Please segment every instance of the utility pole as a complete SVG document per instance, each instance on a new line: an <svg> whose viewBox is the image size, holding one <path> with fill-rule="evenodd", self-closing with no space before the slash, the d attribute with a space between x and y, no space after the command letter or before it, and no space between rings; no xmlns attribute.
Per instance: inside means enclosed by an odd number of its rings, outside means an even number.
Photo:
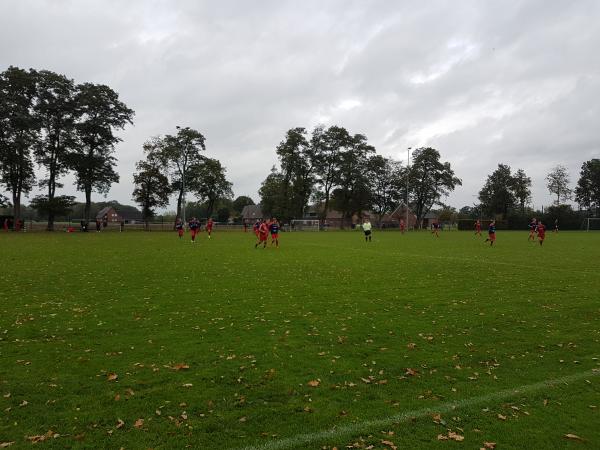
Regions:
<svg viewBox="0 0 600 450"><path fill-rule="evenodd" d="M182 219L183 225L185 228L186 220L186 202L185 198L186 194L185 183L185 167L182 174L182 194L183 192L182 199ZM178 130L182 129L181 128L180 126L176 126L177 131ZM186 154L186 152L183 153ZM179 136L178 139L179 141Z"/></svg>
<svg viewBox="0 0 600 450"><path fill-rule="evenodd" d="M406 202L405 206L406 210L406 227L408 230L409 224L409 211L408 207L409 191L409 183L410 161L410 153L411 147L408 147L407 152L407 165L406 186Z"/></svg>

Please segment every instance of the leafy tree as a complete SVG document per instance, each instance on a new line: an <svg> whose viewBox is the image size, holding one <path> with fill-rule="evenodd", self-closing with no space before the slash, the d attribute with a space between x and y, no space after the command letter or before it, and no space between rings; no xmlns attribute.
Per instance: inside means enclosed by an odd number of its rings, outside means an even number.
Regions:
<svg viewBox="0 0 600 450"><path fill-rule="evenodd" d="M371 204L371 196L368 173L368 166L369 158L375 151L374 147L367 143L367 138L363 135L357 134L352 137L351 142L347 149L339 154L338 171L337 182L339 187L335 189L334 194L336 207L342 214L344 220L350 220L354 212L359 214L364 210L368 209Z"/></svg>
<svg viewBox="0 0 600 450"><path fill-rule="evenodd" d="M227 223L231 214L230 208L226 207L227 206L223 206L217 209L217 220L218 222Z"/></svg>
<svg viewBox="0 0 600 450"><path fill-rule="evenodd" d="M514 174L511 187L516 200L520 206L521 214L525 214L525 206L530 202L531 198L531 184L532 186L531 178L527 176L523 169L518 169Z"/></svg>
<svg viewBox="0 0 600 450"><path fill-rule="evenodd" d="M498 168L488 177L483 187L479 193L479 198L483 210L489 215L501 214L503 218L506 218L510 209L514 207L516 203L516 198L512 186L514 180L509 166L502 164L498 164Z"/></svg>
<svg viewBox="0 0 600 450"><path fill-rule="evenodd" d="M600 207L600 159L595 158L583 163L575 192L577 202L589 210L595 209L597 214Z"/></svg>
<svg viewBox="0 0 600 450"><path fill-rule="evenodd" d="M247 196L238 196L233 202L232 207L234 211L237 215L240 215L244 207L248 205L253 205L255 204L253 200L249 197Z"/></svg>
<svg viewBox="0 0 600 450"><path fill-rule="evenodd" d="M284 176L274 167L272 167L271 172L263 182L259 190L259 194L261 199L261 208L264 215L274 217L285 217L285 210L286 200L283 194L284 188Z"/></svg>
<svg viewBox="0 0 600 450"><path fill-rule="evenodd" d="M231 188L233 184L226 179L225 169L217 159L207 158L203 158L201 162L197 164L190 170L191 188L201 200L206 201L207 205L207 217L211 217L217 200L221 198L231 198L233 194Z"/></svg>
<svg viewBox="0 0 600 450"><path fill-rule="evenodd" d="M31 191L35 181L31 149L39 143L39 124L33 113L33 108L36 98L37 73L33 70L27 71L12 66L0 74L0 183L6 186L12 197L13 209L13 214L17 220L21 218L21 203L22 195Z"/></svg>
<svg viewBox="0 0 600 450"><path fill-rule="evenodd" d="M396 205L402 201L402 188L404 176L401 163L379 155L375 155L370 157L367 163L367 169L371 194L371 209L377 214L379 226L384 215L392 212Z"/></svg>
<svg viewBox="0 0 600 450"><path fill-rule="evenodd" d="M48 216L47 230L51 232L54 228L54 219L59 210L53 210L54 207L61 208L61 201L54 201L56 189L63 186L58 181L59 177L65 174L69 168L68 153L75 145L76 140L75 131L75 124L77 117L77 110L75 98L75 86L73 80L50 71L40 71L38 75L37 101L34 110L42 131L42 141L35 151L35 155L39 164L45 167L48 176L41 181L40 185L47 188L47 200L45 212Z"/></svg>
<svg viewBox="0 0 600 450"><path fill-rule="evenodd" d="M55 217L68 215L75 203L74 196L61 195L50 198L45 195L38 195L31 200L30 207L31 207L38 211L39 216L51 214Z"/></svg>
<svg viewBox="0 0 600 450"><path fill-rule="evenodd" d="M550 193L556 195L556 206L560 205L561 200L565 201L571 198L572 194L572 190L569 187L570 179L566 167L557 164L546 177L547 183L547 187Z"/></svg>
<svg viewBox="0 0 600 450"><path fill-rule="evenodd" d="M6 208L11 206L11 205L7 197L1 194L0 195L0 208Z"/></svg>
<svg viewBox="0 0 600 450"><path fill-rule="evenodd" d="M279 158L284 182L282 186L283 192L283 198L287 200L283 218L288 220L294 217L303 217L305 208L308 204L314 186L315 153L315 147L310 144L306 137L306 130L303 128L292 128L286 134L286 138L277 147L276 152Z"/></svg>
<svg viewBox="0 0 600 450"><path fill-rule="evenodd" d="M167 205L169 201L169 197L172 192L167 175L164 172L164 167L160 158L155 158L152 152L155 148L157 142L149 141L144 146L147 157L146 160L139 161L136 165L137 172L134 175L134 183L133 200L141 206L142 210L142 215L146 225L146 230L149 230L149 221L155 214L155 207L163 207Z"/></svg>
<svg viewBox="0 0 600 450"><path fill-rule="evenodd" d="M315 157L315 169L316 179L322 190L321 198L322 198L324 205L321 218L324 219L329 209L329 204L332 191L338 185L341 159L341 153L346 149L352 145L352 138L345 128L337 126L332 126L326 130L321 127L316 127L312 134L311 143Z"/></svg>
<svg viewBox="0 0 600 450"><path fill-rule="evenodd" d="M409 171L410 189L409 198L417 218L417 222L421 224L424 217L431 209L435 204L439 204L441 197L447 195L454 190L457 185L462 185L462 182L454 173L449 162L441 162L439 152L432 148L417 148L413 154L413 164Z"/></svg>
<svg viewBox="0 0 600 450"><path fill-rule="evenodd" d="M75 102L80 120L75 125L78 141L72 152L68 156L69 167L75 171L77 189L85 193L85 204L84 219L89 223L92 190L106 195L110 189L111 184L119 181L119 176L115 171L116 159L113 155L115 145L122 140L113 134L115 130L122 129L128 123L132 123L134 112L121 102L117 93L108 86L88 83L77 86Z"/></svg>
<svg viewBox="0 0 600 450"><path fill-rule="evenodd" d="M160 139L156 140L156 145L153 150L154 156L164 163L170 172L172 189L178 194L177 201L177 217L181 217L183 199L185 194L191 190L191 186L197 182L196 177L202 172L198 168L203 161L203 157L201 153L206 149L205 144L205 138L200 132L189 127L182 128L178 127L177 135L167 135Z"/></svg>

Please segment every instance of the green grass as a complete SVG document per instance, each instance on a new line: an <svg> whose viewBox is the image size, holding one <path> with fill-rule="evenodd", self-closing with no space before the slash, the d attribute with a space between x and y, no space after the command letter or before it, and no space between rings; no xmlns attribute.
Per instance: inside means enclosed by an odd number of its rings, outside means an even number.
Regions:
<svg viewBox="0 0 600 450"><path fill-rule="evenodd" d="M527 232L500 232L494 249L467 232L445 232L437 240L428 233L375 233L372 244L365 244L359 232L284 233L280 249L255 250L251 233L219 233L194 245L177 239L175 233L0 234L0 442L14 442L13 448L30 447L27 437L53 431L61 436L38 444L46 448L233 448L277 442L285 438L337 428L345 431L288 448L386 447L383 439L401 448L481 448L485 441L498 443L498 448L600 448L600 372L600 331L600 233L549 233L544 247L527 242ZM507 389L571 375L580 377L573 381L448 409L448 402L472 399ZM411 419L369 426L363 422L424 409L443 411L440 422L425 412ZM451 430L465 437L463 442L439 441L437 436ZM581 436L582 442L564 438L567 433ZM186 371L172 369L181 362L190 366ZM108 381L107 373L117 373L118 380ZM139 429L133 425L140 418L145 420ZM317 379L317 388L306 384Z"/></svg>

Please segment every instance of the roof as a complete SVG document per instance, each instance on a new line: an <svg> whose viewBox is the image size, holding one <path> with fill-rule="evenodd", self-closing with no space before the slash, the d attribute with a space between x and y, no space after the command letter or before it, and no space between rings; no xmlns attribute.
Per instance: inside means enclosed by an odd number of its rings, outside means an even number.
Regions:
<svg viewBox="0 0 600 450"><path fill-rule="evenodd" d="M435 212L429 211L424 217L424 219L437 219L438 217L438 216Z"/></svg>
<svg viewBox="0 0 600 450"><path fill-rule="evenodd" d="M245 219L259 219L263 218L263 215L262 210L260 205L245 205L242 211L242 218Z"/></svg>
<svg viewBox="0 0 600 450"><path fill-rule="evenodd" d="M104 216L108 214L110 210L114 209L114 208L109 206L102 209L97 213L96 218L98 219L102 219Z"/></svg>

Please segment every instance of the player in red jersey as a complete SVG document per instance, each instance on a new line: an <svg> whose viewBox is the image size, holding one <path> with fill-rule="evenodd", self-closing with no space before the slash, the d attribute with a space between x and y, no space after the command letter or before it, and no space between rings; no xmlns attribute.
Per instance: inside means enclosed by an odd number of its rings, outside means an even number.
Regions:
<svg viewBox="0 0 600 450"><path fill-rule="evenodd" d="M259 239L257 243L256 241L255 248L256 248L261 244L263 244L263 248L266 248L267 244L268 237L269 231L269 226L268 226L266 221L264 219L260 224L258 231L258 237Z"/></svg>
<svg viewBox="0 0 600 450"><path fill-rule="evenodd" d="M537 226L537 232L540 246L542 246L545 238L545 227L541 221L540 221Z"/></svg>
<svg viewBox="0 0 600 450"><path fill-rule="evenodd" d="M211 235L213 227L213 222L212 218L208 218L206 225L206 231L210 240L211 236Z"/></svg>
<svg viewBox="0 0 600 450"><path fill-rule="evenodd" d="M401 219L400 222L400 230L403 235L405 231L405 223L403 219Z"/></svg>
<svg viewBox="0 0 600 450"><path fill-rule="evenodd" d="M480 220L476 220L475 227L475 235L481 236L481 224Z"/></svg>
<svg viewBox="0 0 600 450"><path fill-rule="evenodd" d="M182 221L178 218L176 222L176 223L175 227L178 233L178 235L180 239L183 237L184 233L184 225Z"/></svg>
<svg viewBox="0 0 600 450"><path fill-rule="evenodd" d="M279 223L276 218L272 218L270 223L269 230L271 234L271 245L275 244L278 249L279 245L278 236L280 227Z"/></svg>
<svg viewBox="0 0 600 450"><path fill-rule="evenodd" d="M488 227L488 238L484 241L486 242L490 242L490 246L494 246L493 245L496 240L496 225L494 220L493 220Z"/></svg>

